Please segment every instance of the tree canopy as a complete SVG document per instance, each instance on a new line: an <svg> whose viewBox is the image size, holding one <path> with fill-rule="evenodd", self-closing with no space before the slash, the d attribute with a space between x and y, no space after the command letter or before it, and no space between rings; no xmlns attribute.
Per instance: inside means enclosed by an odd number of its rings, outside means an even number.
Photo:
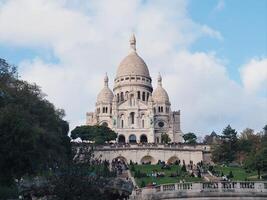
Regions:
<svg viewBox="0 0 267 200"><path fill-rule="evenodd" d="M185 143L190 144L196 144L197 142L197 138L195 134L191 132L187 133L183 135L183 140L184 138Z"/></svg>
<svg viewBox="0 0 267 200"><path fill-rule="evenodd" d="M215 146L212 152L212 158L214 162L219 163L229 163L234 162L238 163L248 169L253 170L258 170L258 178L260 178L261 172L267 172L267 134L266 130L267 126L265 125L262 132L255 134L253 129L247 128L241 132L238 138L237 133L229 124L223 131L218 142Z"/></svg>
<svg viewBox="0 0 267 200"><path fill-rule="evenodd" d="M164 133L162 134L161 135L161 142L166 144L170 142L171 140L168 134Z"/></svg>
<svg viewBox="0 0 267 200"><path fill-rule="evenodd" d="M105 126L98 125L96 126L89 126L85 125L83 126L78 126L73 130L71 132L71 137L72 139L81 138L81 140L85 140L92 141L96 144L103 144L106 142L108 142L116 139L117 138L117 134L112 130L109 127Z"/></svg>
<svg viewBox="0 0 267 200"><path fill-rule="evenodd" d="M67 157L71 154L70 141L68 135L69 127L68 123L63 119L64 115L64 111L54 107L54 105L45 99L44 95L36 84L30 84L25 81L18 79L16 67L10 65L4 60L0 58L0 147L0 183L11 184L15 178L19 178L27 174L29 175L33 175L49 169L53 169L67 160Z"/></svg>

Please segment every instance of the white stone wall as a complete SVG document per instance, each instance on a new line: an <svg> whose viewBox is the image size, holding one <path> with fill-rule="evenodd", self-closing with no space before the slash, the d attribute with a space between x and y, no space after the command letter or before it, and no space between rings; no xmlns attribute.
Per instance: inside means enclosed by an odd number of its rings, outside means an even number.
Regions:
<svg viewBox="0 0 267 200"><path fill-rule="evenodd" d="M111 161L115 158L119 158L123 159L129 163L130 161L131 160L140 164L142 163L142 160L151 161L152 164L156 164L159 160L167 162L174 159L178 159L182 162L184 160L186 164L189 164L191 160L195 164L202 161L203 159L203 154L201 150L177 150L159 149L161 148L155 149L146 149L131 148L127 149L122 149L102 150L98 150L94 151L95 157L100 157L107 160Z"/></svg>

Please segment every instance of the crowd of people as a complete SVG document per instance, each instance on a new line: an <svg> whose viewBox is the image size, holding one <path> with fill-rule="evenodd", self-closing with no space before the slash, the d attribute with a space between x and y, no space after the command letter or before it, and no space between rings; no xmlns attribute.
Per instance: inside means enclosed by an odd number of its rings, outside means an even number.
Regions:
<svg viewBox="0 0 267 200"><path fill-rule="evenodd" d="M124 160L117 158L116 158L112 160L111 167L112 171L114 171L118 174L116 175L121 175L123 171L128 170L128 167Z"/></svg>

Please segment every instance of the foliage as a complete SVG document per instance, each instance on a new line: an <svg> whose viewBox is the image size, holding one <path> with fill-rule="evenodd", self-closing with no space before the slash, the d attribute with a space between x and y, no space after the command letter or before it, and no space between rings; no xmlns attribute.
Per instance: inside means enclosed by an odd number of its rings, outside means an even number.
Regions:
<svg viewBox="0 0 267 200"><path fill-rule="evenodd" d="M228 125L223 131L221 136L220 137L220 144L216 146L212 153L212 158L214 162L223 163L230 163L234 161L236 157L235 153L232 153L237 151L238 147L237 143L238 139L237 137L237 133L235 129L232 129L230 125Z"/></svg>
<svg viewBox="0 0 267 200"><path fill-rule="evenodd" d="M257 174L257 172L253 170L248 170L243 167L237 167L221 166L217 165L213 167L214 169L210 171L215 175L223 177L221 176L227 175L225 176L229 175L231 171L233 176L232 179L232 180L239 181L251 180L255 180L256 179L255 177Z"/></svg>
<svg viewBox="0 0 267 200"><path fill-rule="evenodd" d="M64 111L55 109L54 105L45 99L43 94L38 86L34 84L30 84L25 81L19 80L17 75L16 68L8 64L4 60L0 59L0 144L1 148L0 153L0 183L7 185L13 185L15 178L19 179L25 175L35 175L45 171L54 169L66 162L71 154L70 141L68 135L69 126L67 122L63 120L64 115Z"/></svg>
<svg viewBox="0 0 267 200"><path fill-rule="evenodd" d="M142 180L141 185L141 187L145 187L146 185L144 180Z"/></svg>
<svg viewBox="0 0 267 200"><path fill-rule="evenodd" d="M140 178L147 177L147 174L140 171L141 170L136 170L138 171L135 171L134 176L136 178Z"/></svg>
<svg viewBox="0 0 267 200"><path fill-rule="evenodd" d="M186 168L185 164L183 164L181 170L181 171L186 172L187 171Z"/></svg>
<svg viewBox="0 0 267 200"><path fill-rule="evenodd" d="M166 144L170 142L171 140L168 134L164 133L162 134L161 135L161 142Z"/></svg>
<svg viewBox="0 0 267 200"><path fill-rule="evenodd" d="M136 182L140 187L143 180L144 181L146 185L151 184L154 182L157 184L176 183L180 181L193 182L198 182L202 180L202 178L194 177L190 177L190 173L182 171L181 168L183 166L177 165L170 165L170 169L162 169L162 164L157 164L155 165L135 165L135 171L139 171L138 170L142 173L146 174L146 177L136 178L135 177ZM156 177L151 176L152 174L158 172L164 172L164 176Z"/></svg>
<svg viewBox="0 0 267 200"><path fill-rule="evenodd" d="M71 138L74 139L78 138L79 137L83 140L95 141L95 144L103 144L108 141L114 140L117 138L117 134L107 126L90 126L84 125L86 126L78 126L73 130L71 132Z"/></svg>
<svg viewBox="0 0 267 200"><path fill-rule="evenodd" d="M188 133L187 133L183 135L183 139L184 139L186 144L196 144L197 142L196 143L197 138L195 134L190 132Z"/></svg>
<svg viewBox="0 0 267 200"><path fill-rule="evenodd" d="M234 176L232 171L230 171L228 177L227 175L228 179L232 179Z"/></svg>
<svg viewBox="0 0 267 200"><path fill-rule="evenodd" d="M99 173L95 173L95 168L90 169L88 163L76 163L70 165L63 170L60 170L59 174L53 177L52 183L55 187L53 193L59 200L74 200L78 199L82 200L86 200L116 199L118 198L119 194L103 188L108 184L109 180L108 178L111 174L106 171L107 168L104 165L106 164L98 164L97 167L94 163L94 166L102 170L98 170ZM117 197L112 198L115 194Z"/></svg>
<svg viewBox="0 0 267 200"><path fill-rule="evenodd" d="M245 166L249 169L253 170L257 170L258 175L258 179L260 179L261 175L261 172L267 172L267 146L263 147L260 150L253 154L252 152L247 159L245 161Z"/></svg>
<svg viewBox="0 0 267 200"><path fill-rule="evenodd" d="M16 186L0 186L0 198L3 199L14 199L18 197L18 191Z"/></svg>

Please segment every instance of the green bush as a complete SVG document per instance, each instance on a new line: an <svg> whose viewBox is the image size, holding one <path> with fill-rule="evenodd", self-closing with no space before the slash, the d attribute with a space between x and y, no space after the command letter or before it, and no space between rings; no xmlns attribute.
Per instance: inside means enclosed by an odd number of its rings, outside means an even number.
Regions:
<svg viewBox="0 0 267 200"><path fill-rule="evenodd" d="M11 186L9 187L0 185L0 199L5 199L18 198L18 191L16 186Z"/></svg>
<svg viewBox="0 0 267 200"><path fill-rule="evenodd" d="M146 185L144 181L145 180L142 180L141 185L141 187L145 187Z"/></svg>
<svg viewBox="0 0 267 200"><path fill-rule="evenodd" d="M182 169L181 167L181 171L186 172L186 167L183 163Z"/></svg>
<svg viewBox="0 0 267 200"><path fill-rule="evenodd" d="M230 179L234 177L233 173L234 172L230 171L228 177Z"/></svg>

